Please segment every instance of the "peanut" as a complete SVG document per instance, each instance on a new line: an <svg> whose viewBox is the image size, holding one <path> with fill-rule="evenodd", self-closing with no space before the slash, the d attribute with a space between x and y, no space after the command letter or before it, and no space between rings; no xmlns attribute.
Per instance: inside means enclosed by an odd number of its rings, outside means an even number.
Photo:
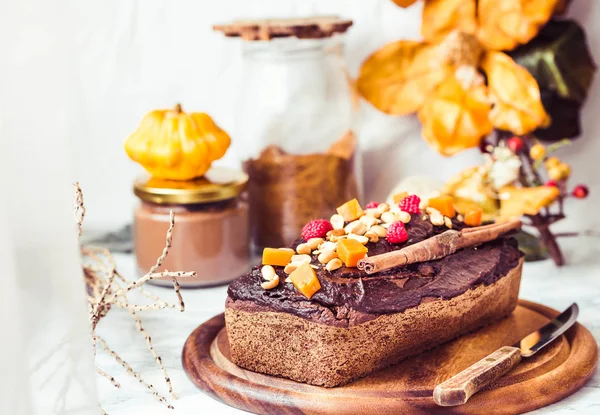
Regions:
<svg viewBox="0 0 600 415"><path fill-rule="evenodd" d="M451 229L452 229L453 226L452 221L449 217L445 216L444 217L444 222L445 226Z"/></svg>
<svg viewBox="0 0 600 415"><path fill-rule="evenodd" d="M333 251L323 251L318 257L318 261L323 264L327 264L331 259L337 258L337 253Z"/></svg>
<svg viewBox="0 0 600 415"><path fill-rule="evenodd" d="M390 212L386 212L382 214L381 218L384 223L389 224L398 221L398 218L394 213Z"/></svg>
<svg viewBox="0 0 600 415"><path fill-rule="evenodd" d="M360 222L360 220L355 221L349 224L344 228L346 232L346 233L351 234L364 235L364 234L367 230L367 228L364 223Z"/></svg>
<svg viewBox="0 0 600 415"><path fill-rule="evenodd" d="M278 286L280 281L278 275L274 275L276 276L271 280L261 283L261 287L266 290L269 290L274 288Z"/></svg>
<svg viewBox="0 0 600 415"><path fill-rule="evenodd" d="M293 255L291 259L291 263L298 263L298 265L302 264L303 263L310 263L312 260L311 256L307 254L303 254L299 255Z"/></svg>
<svg viewBox="0 0 600 415"><path fill-rule="evenodd" d="M436 210L430 214L430 220L433 225L439 226L443 226L445 222L444 220L444 216L438 211Z"/></svg>
<svg viewBox="0 0 600 415"><path fill-rule="evenodd" d="M380 203L377 207L376 209L382 214L385 212L389 211L390 207L389 204L385 203Z"/></svg>
<svg viewBox="0 0 600 415"><path fill-rule="evenodd" d="M328 250L335 251L337 250L337 243L329 241L323 243L319 246L319 250L324 251Z"/></svg>
<svg viewBox="0 0 600 415"><path fill-rule="evenodd" d="M368 241L374 243L378 242L379 238L379 237L376 233L371 230L369 230L364 236L368 238Z"/></svg>
<svg viewBox="0 0 600 415"><path fill-rule="evenodd" d="M312 250L308 244L306 243L302 243L297 246L296 251L299 254L306 254L306 255L310 254Z"/></svg>
<svg viewBox="0 0 600 415"><path fill-rule="evenodd" d="M261 274L264 280L271 281L276 275L276 273L274 269L271 265L266 265L261 268Z"/></svg>
<svg viewBox="0 0 600 415"><path fill-rule="evenodd" d="M399 211L401 212L397 215L399 220L405 224L410 222L411 218L411 217L410 213L403 211Z"/></svg>
<svg viewBox="0 0 600 415"><path fill-rule="evenodd" d="M327 233L327 237L330 239L332 237L342 236L345 235L345 231L342 227L342 229L335 229Z"/></svg>
<svg viewBox="0 0 600 415"><path fill-rule="evenodd" d="M331 215L330 222L335 230L338 229L343 229L344 227L344 220L342 216L338 214Z"/></svg>
<svg viewBox="0 0 600 415"><path fill-rule="evenodd" d="M306 243L310 248L312 250L318 249L316 248L325 241L324 240L323 238L311 238Z"/></svg>
<svg viewBox="0 0 600 415"><path fill-rule="evenodd" d="M350 234L349 236L348 234L348 239L354 239L361 243L361 244L365 245L369 242L369 238L363 235Z"/></svg>
<svg viewBox="0 0 600 415"><path fill-rule="evenodd" d="M373 226L369 231L374 233L379 237L385 237L387 233L386 229L383 227L379 225L375 225L377 226Z"/></svg>
<svg viewBox="0 0 600 415"><path fill-rule="evenodd" d="M362 223L368 228L369 228L379 223L380 222L378 219L371 216L364 216L359 219L361 223Z"/></svg>
<svg viewBox="0 0 600 415"><path fill-rule="evenodd" d="M376 208L365 209L365 215L368 216L378 219L381 215L383 213Z"/></svg>
<svg viewBox="0 0 600 415"><path fill-rule="evenodd" d="M331 272L342 267L342 262L340 259L336 258L334 258L327 263L325 267L327 271Z"/></svg>

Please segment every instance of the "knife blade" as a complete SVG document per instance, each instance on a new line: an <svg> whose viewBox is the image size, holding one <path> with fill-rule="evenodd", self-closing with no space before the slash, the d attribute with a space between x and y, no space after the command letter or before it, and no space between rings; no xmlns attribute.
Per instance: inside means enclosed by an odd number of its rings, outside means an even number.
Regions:
<svg viewBox="0 0 600 415"><path fill-rule="evenodd" d="M492 382L500 378L519 363L521 359L530 357L562 335L576 322L579 312L578 304L574 303L551 321L539 329L529 334L512 346L504 346L442 383L436 386L433 395L435 403L441 406L454 406L466 403L471 396Z"/></svg>

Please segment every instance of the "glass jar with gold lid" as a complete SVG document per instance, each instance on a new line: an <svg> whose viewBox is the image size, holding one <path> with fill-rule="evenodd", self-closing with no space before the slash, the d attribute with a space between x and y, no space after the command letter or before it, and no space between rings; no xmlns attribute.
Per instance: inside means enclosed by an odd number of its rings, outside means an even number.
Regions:
<svg viewBox="0 0 600 415"><path fill-rule="evenodd" d="M140 275L144 275L160 256L165 244L165 236L169 225L171 209L175 214L175 226L172 237L172 244L162 268L174 271L196 271L197 277L179 280L181 286L209 286L227 283L244 272L248 266L249 254L248 219L248 205L243 193L248 180L247 175L241 171L220 167L213 167L202 177L194 180L178 181L144 177L136 180L134 184L134 192L141 202L134 211L134 239L137 268ZM170 280L151 280L159 285L172 285Z"/></svg>

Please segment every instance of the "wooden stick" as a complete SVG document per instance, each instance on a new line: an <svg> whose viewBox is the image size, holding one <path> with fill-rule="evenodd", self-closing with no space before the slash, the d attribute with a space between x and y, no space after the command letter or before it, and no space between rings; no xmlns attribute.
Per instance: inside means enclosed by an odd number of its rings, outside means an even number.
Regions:
<svg viewBox="0 0 600 415"><path fill-rule="evenodd" d="M365 271L368 275L399 266L415 263L430 261L440 259L453 253L460 249L481 244L498 238L500 235L515 229L520 229L521 225L521 220L512 220L512 221L472 228L467 231L463 231L449 230L440 234L399 250L361 259L358 263L358 268Z"/></svg>

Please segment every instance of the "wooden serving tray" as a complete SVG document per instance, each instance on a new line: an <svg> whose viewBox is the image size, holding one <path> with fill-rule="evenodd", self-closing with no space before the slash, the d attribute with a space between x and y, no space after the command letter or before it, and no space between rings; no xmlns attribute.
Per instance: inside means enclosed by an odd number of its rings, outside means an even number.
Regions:
<svg viewBox="0 0 600 415"><path fill-rule="evenodd" d="M432 392L435 386L502 346L512 344L530 332L537 329L559 313L555 310L532 302L520 300L516 310L507 318L393 366L346 385L334 388L322 388L244 370L231 362L223 315L216 316L198 327L186 341L182 357L184 369L192 381L202 390L214 398L236 408L259 414L354 414L447 413L516 414L536 409L554 403L578 390L594 373L598 358L596 341L588 330L578 323L559 339L531 358L524 359L520 365L485 390L472 397L466 405L448 408L437 407L433 401Z"/></svg>

